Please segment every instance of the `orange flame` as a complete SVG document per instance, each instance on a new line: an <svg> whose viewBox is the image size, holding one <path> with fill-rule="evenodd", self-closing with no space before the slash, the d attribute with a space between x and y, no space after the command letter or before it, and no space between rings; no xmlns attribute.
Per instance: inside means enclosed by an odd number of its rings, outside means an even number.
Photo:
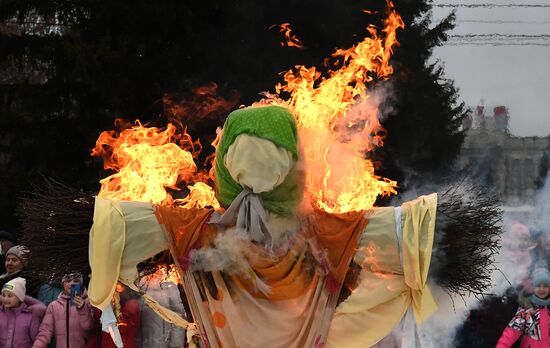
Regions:
<svg viewBox="0 0 550 348"><path fill-rule="evenodd" d="M194 159L201 147L199 142L194 142L185 131L181 134L176 134L176 127L169 123L165 130L154 127L146 127L136 120L136 125L123 130L119 133L112 131L106 131L102 132L91 152L92 156L103 156L105 169L115 169L116 173L100 181L101 185L99 196L115 200L127 200L147 202L164 205L173 205L173 197L167 193L166 188L179 190L179 183L207 181L208 177L206 173L198 172ZM205 184L200 185L194 184L191 192L193 197L186 201L187 206L220 206L213 196L212 189ZM121 120L116 121L121 126Z"/></svg>
<svg viewBox="0 0 550 348"><path fill-rule="evenodd" d="M284 24L270 26L270 29L277 26L279 27L279 32L284 33L285 39L286 37L286 42L281 42L281 46L287 45L290 47L296 47L301 49L304 48L302 43L301 41L296 35L292 34L292 29L290 25L290 23L282 23Z"/></svg>
<svg viewBox="0 0 550 348"><path fill-rule="evenodd" d="M166 114L171 121L178 124L184 124L191 129L194 123L202 123L205 118L224 118L230 110L234 108L238 101L239 95L234 90L226 99L218 96L218 85L212 82L211 83L192 89L190 93L182 96L169 95L167 94L163 96L162 101L164 108Z"/></svg>
<svg viewBox="0 0 550 348"><path fill-rule="evenodd" d="M373 241L369 241L367 246L360 248L360 250L365 256L362 263L362 268L368 270L377 278L386 282L385 288L389 291L395 291L399 289L401 281L400 282L397 276L399 274L386 271L393 268L386 262L394 263L401 258L400 257L398 250L395 245L388 244L384 246L379 245Z"/></svg>
<svg viewBox="0 0 550 348"><path fill-rule="evenodd" d="M181 280L178 273L176 267L172 264L168 266L159 266L157 270L153 274L148 276L149 279L154 278L161 282L171 282L175 284L177 284L181 283Z"/></svg>
<svg viewBox="0 0 550 348"><path fill-rule="evenodd" d="M329 71L329 77L325 77L314 67L297 66L295 70L289 70L284 74L285 85L277 84L276 93L287 92L291 95L288 100L283 101L271 100L275 104L279 103L291 109L297 120L305 160L306 180L306 190L312 201L320 207L329 212L342 212L370 209L379 195L388 195L396 192L397 182L376 176L372 162L365 158L366 153L383 144L383 129L378 119L378 107L376 98L368 98L366 83L373 80L372 73L382 79L393 72L389 62L393 46L397 45L396 30L404 27L403 21L396 12L392 4L388 1L388 17L385 21L384 38L379 37L375 27L368 27L371 37L348 49L339 49L332 55L342 63L340 69Z"/></svg>
<svg viewBox="0 0 550 348"><path fill-rule="evenodd" d="M298 66L284 74L285 85L276 85L276 95L267 95L267 100L259 103L281 104L291 109L296 118L299 130L306 173L306 190L309 200L328 212L342 212L370 209L379 195L388 195L396 192L397 182L374 175L374 166L366 157L367 153L383 143L384 131L378 119L378 100L367 94L366 83L372 81L374 75L382 79L393 72L389 62L393 47L397 45L396 30L405 26L392 3L388 1L388 14L381 38L373 25L368 27L371 37L348 49L339 49L332 55L340 69L329 71L328 77L324 77L315 67ZM190 190L189 196L174 203L187 207L208 205L219 208L211 187L203 183L208 182L208 173L198 172L194 160L201 148L199 142L193 142L189 134L176 135L174 126L169 124L166 130L143 127L138 121L137 125L118 134L114 132L103 132L91 154L104 157L106 167L119 172L101 181L100 196L118 200L146 201L170 206L174 201L164 188L177 189L183 181ZM195 94L211 96L217 85L212 85L204 90L197 90ZM299 43L287 25L283 30L290 42ZM187 114L187 110L167 105L173 115ZM284 101L280 96L281 92L290 93L290 98ZM220 106L227 109L231 102ZM221 105L214 103L214 109Z"/></svg>
<svg viewBox="0 0 550 348"><path fill-rule="evenodd" d="M385 260L394 260L399 258L398 252L396 248L389 245L382 247L377 244L373 241L369 241L367 245L361 249L365 254L362 267L367 269L371 272L377 277L385 280L393 279L395 275L387 272L388 266L381 263Z"/></svg>
<svg viewBox="0 0 550 348"><path fill-rule="evenodd" d="M215 192L209 185L199 182L193 185L189 185L188 188L190 191L188 196L183 199L175 199L175 204L180 205L184 208L200 207L211 206L217 210L221 209L219 203L215 197Z"/></svg>
<svg viewBox="0 0 550 348"><path fill-rule="evenodd" d="M175 265L173 264L168 265L162 264L157 266L152 273L147 272L147 273L141 275L140 283L140 287L143 285L154 282L162 283L165 282L171 282L175 284L181 284L181 280L178 273Z"/></svg>

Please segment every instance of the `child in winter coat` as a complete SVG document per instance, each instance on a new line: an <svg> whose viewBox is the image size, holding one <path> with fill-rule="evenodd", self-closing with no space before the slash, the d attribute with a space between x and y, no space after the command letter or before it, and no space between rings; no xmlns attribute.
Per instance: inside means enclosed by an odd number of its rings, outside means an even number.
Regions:
<svg viewBox="0 0 550 348"><path fill-rule="evenodd" d="M83 282L82 275L76 272L65 275L62 279L63 290L55 301L49 304L35 341L32 348L46 348L55 335L56 348L84 348L88 333L94 326L92 311L84 291L79 295L74 296L71 301L70 293L72 284L80 284L80 288L83 289L82 282Z"/></svg>
<svg viewBox="0 0 550 348"><path fill-rule="evenodd" d="M46 307L37 300L25 296L26 290L25 283L25 279L18 277L7 282L2 289L2 303L0 306L0 348L31 348L38 333L41 319L44 314Z"/></svg>
<svg viewBox="0 0 550 348"><path fill-rule="evenodd" d="M550 306L550 273L546 267L538 267L533 271L532 276L534 292L531 296L520 298L520 306L517 311L515 316L507 326L497 344L496 348L506 348L511 347L520 337L522 338L520 348L545 348L550 347L550 324L548 307Z"/></svg>

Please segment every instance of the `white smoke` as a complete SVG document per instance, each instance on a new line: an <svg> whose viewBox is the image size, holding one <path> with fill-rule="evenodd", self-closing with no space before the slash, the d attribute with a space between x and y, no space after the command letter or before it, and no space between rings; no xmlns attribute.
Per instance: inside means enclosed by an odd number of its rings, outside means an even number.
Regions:
<svg viewBox="0 0 550 348"><path fill-rule="evenodd" d="M234 227L225 229L224 233L218 233L210 246L195 250L191 254L191 270L208 272L217 271L222 271L231 274L245 272L250 268L249 262L254 259L256 255L250 251L250 235L245 231L239 231ZM288 218L280 217L274 214L268 213L268 223L272 238L268 245L264 245L266 251L272 251L275 247L280 252L288 250L290 246L289 241L294 238L299 226L297 218Z"/></svg>
<svg viewBox="0 0 550 348"><path fill-rule="evenodd" d="M450 296L441 287L435 286L431 288L438 305L437 310L422 327L432 342L433 347L446 347L450 348L455 347L456 339L455 335L457 330L466 319L470 310L474 308L479 304L479 300L473 296L468 297Z"/></svg>
<svg viewBox="0 0 550 348"><path fill-rule="evenodd" d="M492 287L488 290L488 294L501 296L511 289L521 289L525 286L529 287L529 282L525 281L535 264L540 260L536 257L535 248L539 251L539 255L546 256L550 250L550 244L544 245L540 240L550 240L550 184L550 180L547 175L544 186L537 192L532 206L527 204L522 206L508 207L504 208L503 222L504 232L502 236L500 252L495 256L495 264L497 271L493 272L491 281ZM465 321L470 311L478 308L481 303L480 299L472 296L467 298L451 297L436 287L434 294L438 302L439 309L428 321L424 326L434 342L434 347L455 347L456 341L455 336L456 332ZM528 229L531 239L525 237Z"/></svg>

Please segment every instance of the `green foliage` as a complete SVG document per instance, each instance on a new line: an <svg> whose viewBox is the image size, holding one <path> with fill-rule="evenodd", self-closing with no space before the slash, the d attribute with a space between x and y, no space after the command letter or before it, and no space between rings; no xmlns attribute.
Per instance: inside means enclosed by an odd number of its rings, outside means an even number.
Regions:
<svg viewBox="0 0 550 348"><path fill-rule="evenodd" d="M461 126L463 118L467 116L468 111L464 104L458 100L458 93L451 80L445 78L442 65L431 57L432 49L446 40L446 31L453 29L454 14L450 14L446 19L434 26L430 23L429 14L422 11L415 18L415 22L410 24L407 29L398 35L398 39L401 43L393 58L394 74L390 80L391 88L390 98L386 99L382 110L386 110L386 118L383 124L387 131L387 138L384 146L377 154L381 167L379 173L398 181L402 191L408 187L425 183L432 183L438 177L449 175L452 168L452 162L458 154L464 138Z"/></svg>

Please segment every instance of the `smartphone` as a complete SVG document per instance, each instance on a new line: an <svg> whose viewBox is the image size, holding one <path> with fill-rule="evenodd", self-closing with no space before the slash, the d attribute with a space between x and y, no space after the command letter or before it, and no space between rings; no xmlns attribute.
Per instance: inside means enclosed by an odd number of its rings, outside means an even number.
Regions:
<svg viewBox="0 0 550 348"><path fill-rule="evenodd" d="M70 293L70 300L71 304L74 304L73 298L76 296L80 296L81 294L81 288L79 283L74 283L76 284L71 284Z"/></svg>

